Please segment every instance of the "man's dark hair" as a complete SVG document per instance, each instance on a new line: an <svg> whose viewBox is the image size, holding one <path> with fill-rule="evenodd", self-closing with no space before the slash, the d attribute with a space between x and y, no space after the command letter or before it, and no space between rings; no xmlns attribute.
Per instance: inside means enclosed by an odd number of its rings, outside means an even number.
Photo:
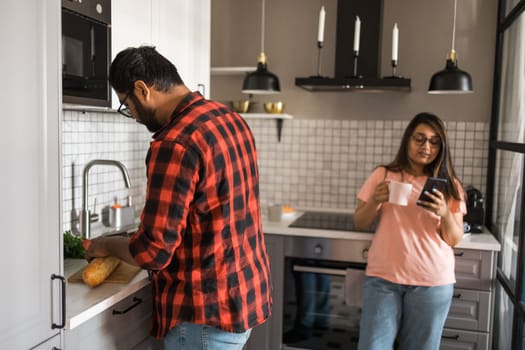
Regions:
<svg viewBox="0 0 525 350"><path fill-rule="evenodd" d="M126 93L131 90L135 81L140 80L144 81L149 86L153 86L160 91L168 91L170 87L184 84L175 66L151 46L141 46L136 48L131 47L119 52L111 64L108 78L111 85L118 93Z"/></svg>

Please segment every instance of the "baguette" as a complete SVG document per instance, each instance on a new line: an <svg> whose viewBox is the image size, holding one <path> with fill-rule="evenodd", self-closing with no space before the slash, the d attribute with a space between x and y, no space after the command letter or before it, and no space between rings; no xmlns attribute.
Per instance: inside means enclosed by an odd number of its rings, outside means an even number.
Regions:
<svg viewBox="0 0 525 350"><path fill-rule="evenodd" d="M103 258L95 258L87 265L82 274L82 278L85 283L92 288L97 286L103 282L118 266L120 264L121 260L115 257L105 257Z"/></svg>

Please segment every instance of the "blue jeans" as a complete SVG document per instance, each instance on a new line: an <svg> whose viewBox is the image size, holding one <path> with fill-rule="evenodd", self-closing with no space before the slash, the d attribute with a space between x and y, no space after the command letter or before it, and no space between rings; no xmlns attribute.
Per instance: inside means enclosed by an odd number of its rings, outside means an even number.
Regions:
<svg viewBox="0 0 525 350"><path fill-rule="evenodd" d="M427 287L400 285L375 277L367 277L363 289L363 301L358 350L383 350L392 349L396 339L401 350L435 350L439 349L443 327L452 301L453 285L448 285L432 287Z"/></svg>
<svg viewBox="0 0 525 350"><path fill-rule="evenodd" d="M233 333L224 331L212 326L194 324L185 322L176 326L170 330L164 339L164 350L231 350L242 350L250 335L251 329L243 333Z"/></svg>
<svg viewBox="0 0 525 350"><path fill-rule="evenodd" d="M295 274L296 282L297 308L297 313L295 323L296 329L306 329L311 331L314 326L327 328L329 324L330 303L330 275L307 272L298 272Z"/></svg>

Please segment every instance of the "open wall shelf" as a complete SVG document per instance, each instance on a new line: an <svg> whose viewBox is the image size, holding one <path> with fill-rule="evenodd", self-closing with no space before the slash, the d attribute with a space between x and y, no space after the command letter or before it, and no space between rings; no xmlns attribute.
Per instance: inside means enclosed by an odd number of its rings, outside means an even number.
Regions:
<svg viewBox="0 0 525 350"><path fill-rule="evenodd" d="M246 119L274 119L276 122L278 143L281 140L282 128L284 120L287 119L289 120L294 119L292 115L286 114L280 114L258 113L241 113L241 116Z"/></svg>

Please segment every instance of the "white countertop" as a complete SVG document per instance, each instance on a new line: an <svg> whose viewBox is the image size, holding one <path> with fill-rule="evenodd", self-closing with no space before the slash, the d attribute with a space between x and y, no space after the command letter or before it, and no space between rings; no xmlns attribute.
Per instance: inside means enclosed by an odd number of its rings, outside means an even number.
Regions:
<svg viewBox="0 0 525 350"><path fill-rule="evenodd" d="M138 291L150 283L148 279L148 275L146 271L142 270L127 284L104 283L94 288L91 288L83 283L72 283L66 282L66 321L65 330L72 329L78 326L121 301L130 295ZM64 268L66 281L70 276L76 272L88 262L83 259L64 259Z"/></svg>
<svg viewBox="0 0 525 350"><path fill-rule="evenodd" d="M287 227L305 211L297 211L293 213L288 213L284 214L280 222L273 222L264 217L263 224L263 232L266 234L271 234L287 236L318 237L339 239L360 240L372 240L373 233L354 231L323 230L321 229L292 228ZM455 248L458 249L471 249L493 251L500 251L501 247L500 244L492 234L485 228L483 233L478 233L465 234L462 240ZM338 210L307 209L310 210L319 211L336 212L352 214L352 211Z"/></svg>

